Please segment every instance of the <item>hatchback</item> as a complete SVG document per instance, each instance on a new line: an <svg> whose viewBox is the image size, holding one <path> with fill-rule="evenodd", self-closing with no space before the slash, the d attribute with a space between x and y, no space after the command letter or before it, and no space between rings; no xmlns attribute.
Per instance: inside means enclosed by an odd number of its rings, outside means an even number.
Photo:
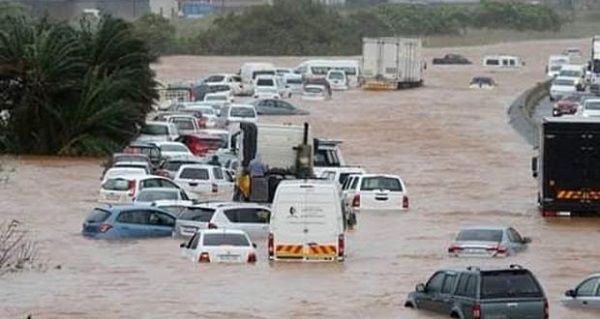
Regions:
<svg viewBox="0 0 600 319"><path fill-rule="evenodd" d="M195 262L204 263L255 263L257 259L255 247L256 245L251 242L246 233L240 230L224 229L202 230L193 235L188 242L180 244L182 255L190 259Z"/></svg>
<svg viewBox="0 0 600 319"><path fill-rule="evenodd" d="M405 307L427 310L448 315L453 318L470 319L495 318L510 319L549 319L548 303L541 285L530 271L518 265L511 265L510 267L501 269L482 270L476 267L468 267L464 269L446 269L435 272L425 284L418 284L414 292L410 292L405 303Z"/></svg>
<svg viewBox="0 0 600 319"><path fill-rule="evenodd" d="M125 206L109 206L105 208L95 208L85 219L83 224L82 233L85 236L100 239L111 239L131 237L153 237L170 236L175 225L175 217L171 214L161 209L150 207L131 205Z"/></svg>
<svg viewBox="0 0 600 319"><path fill-rule="evenodd" d="M448 249L448 253L454 257L504 257L515 254L526 249L531 240L530 238L521 236L514 228L503 226L472 226L461 229L456 238Z"/></svg>
<svg viewBox="0 0 600 319"><path fill-rule="evenodd" d="M140 191L146 188L168 188L180 190L180 187L169 179L159 176L149 175L144 176L131 176L111 178L106 180L102 185L99 194L99 202L110 203L131 203Z"/></svg>

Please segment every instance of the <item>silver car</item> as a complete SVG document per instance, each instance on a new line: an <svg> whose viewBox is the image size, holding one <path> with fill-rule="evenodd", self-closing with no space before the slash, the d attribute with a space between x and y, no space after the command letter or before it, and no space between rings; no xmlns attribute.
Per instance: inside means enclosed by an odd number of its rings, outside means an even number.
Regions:
<svg viewBox="0 0 600 319"><path fill-rule="evenodd" d="M600 293L599 289L600 281L600 272L595 274L591 275L584 280L574 289L567 290L565 293L565 297L563 297L562 302L565 306L583 308L596 309L600 309Z"/></svg>
<svg viewBox="0 0 600 319"><path fill-rule="evenodd" d="M193 236L197 231L215 227L210 227L209 223L215 213L216 208L216 204L210 203L206 204L196 205L188 207L180 213L177 219L173 233L173 238L188 238Z"/></svg>
<svg viewBox="0 0 600 319"><path fill-rule="evenodd" d="M527 245L531 242L530 238L521 236L514 228L505 226L472 226L461 229L459 233L448 249L448 253L454 257L504 257L515 254L526 249Z"/></svg>

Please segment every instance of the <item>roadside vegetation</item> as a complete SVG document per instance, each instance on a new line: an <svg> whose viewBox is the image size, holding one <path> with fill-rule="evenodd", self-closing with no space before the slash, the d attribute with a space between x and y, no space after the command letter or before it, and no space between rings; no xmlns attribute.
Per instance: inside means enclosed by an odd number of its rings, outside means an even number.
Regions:
<svg viewBox="0 0 600 319"><path fill-rule="evenodd" d="M131 24L119 19L104 17L93 21L83 20L75 24L53 21L47 18L35 19L19 13L3 17L0 27L0 153L29 154L96 155L111 153L124 146L137 132L157 95L154 74L149 64L156 59Z"/></svg>
<svg viewBox="0 0 600 319"><path fill-rule="evenodd" d="M7 273L31 269L43 270L44 264L39 260L36 242L32 239L28 231L24 229L23 225L17 220L0 222L0 276Z"/></svg>
<svg viewBox="0 0 600 319"><path fill-rule="evenodd" d="M210 17L194 23L171 22L162 18L142 18L135 24L141 31L150 30L160 24L164 34L174 26L176 31L161 39L162 43L155 44L161 54L209 54L232 55L337 55L360 54L362 37L396 36L441 37L460 37L471 31L507 30L512 33L533 32L558 32L566 19L546 6L513 1L484 1L476 5L445 5L433 6L402 4L382 4L366 7L351 7L345 10L330 8L309 0L276 0L272 6L257 6L238 13L230 12Z"/></svg>

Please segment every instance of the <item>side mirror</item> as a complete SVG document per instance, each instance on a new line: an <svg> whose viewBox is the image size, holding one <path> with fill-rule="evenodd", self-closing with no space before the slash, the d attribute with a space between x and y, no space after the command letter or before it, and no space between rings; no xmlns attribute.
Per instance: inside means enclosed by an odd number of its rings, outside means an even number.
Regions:
<svg viewBox="0 0 600 319"><path fill-rule="evenodd" d="M183 242L184 243L180 243L180 248L186 248L187 247L187 243Z"/></svg>
<svg viewBox="0 0 600 319"><path fill-rule="evenodd" d="M576 291L572 289L565 291L565 296L575 298L576 296Z"/></svg>
<svg viewBox="0 0 600 319"><path fill-rule="evenodd" d="M253 248L257 248L257 244L256 243L252 243Z"/></svg>
<svg viewBox="0 0 600 319"><path fill-rule="evenodd" d="M425 293L426 289L425 290L425 285L422 283L420 283L416 285L415 289L416 291L421 293Z"/></svg>
<svg viewBox="0 0 600 319"><path fill-rule="evenodd" d="M522 243L524 244L528 244L532 242L530 241L532 241L530 237L523 237L522 239Z"/></svg>

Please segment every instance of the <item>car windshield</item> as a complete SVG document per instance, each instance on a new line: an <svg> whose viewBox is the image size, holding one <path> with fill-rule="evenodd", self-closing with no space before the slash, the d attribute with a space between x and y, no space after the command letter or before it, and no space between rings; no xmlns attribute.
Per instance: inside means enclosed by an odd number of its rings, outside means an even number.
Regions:
<svg viewBox="0 0 600 319"><path fill-rule="evenodd" d="M116 178L114 179L108 179L103 185L102 183L102 188L106 190L117 191L127 191L129 188L129 180L121 178Z"/></svg>
<svg viewBox="0 0 600 319"><path fill-rule="evenodd" d="M364 191L380 190L399 191L403 190L400 182L397 178L378 176L380 177L367 177L363 178L361 185L361 190Z"/></svg>
<svg viewBox="0 0 600 319"><path fill-rule="evenodd" d="M255 117L255 113L253 109L248 107L232 107L230 111L230 116L232 117L251 118Z"/></svg>
<svg viewBox="0 0 600 319"><path fill-rule="evenodd" d="M159 124L148 124L141 128L141 134L150 135L168 135L168 126Z"/></svg>
<svg viewBox="0 0 600 319"><path fill-rule="evenodd" d="M184 145L174 144L166 144L160 146L162 152L188 152L188 150Z"/></svg>
<svg viewBox="0 0 600 319"><path fill-rule="evenodd" d="M180 177L182 179L204 180L209 180L209 173L207 169L201 168L186 168L181 172Z"/></svg>
<svg viewBox="0 0 600 319"><path fill-rule="evenodd" d="M215 76L211 76L207 78L205 82L209 83L214 82L223 82L224 78L225 80L224 76L216 75Z"/></svg>
<svg viewBox="0 0 600 319"><path fill-rule="evenodd" d="M179 199L177 191L169 190L142 190L136 198L136 201L141 202L151 202L161 200L175 200Z"/></svg>
<svg viewBox="0 0 600 319"><path fill-rule="evenodd" d="M207 95L205 98L206 101L226 101L227 99L228 98L224 95Z"/></svg>
<svg viewBox="0 0 600 319"><path fill-rule="evenodd" d="M288 84L301 84L303 83L301 78L296 78L298 79L287 79L286 82Z"/></svg>
<svg viewBox="0 0 600 319"><path fill-rule="evenodd" d="M556 79L554 82L555 85L564 86L574 86L574 80L564 79Z"/></svg>
<svg viewBox="0 0 600 319"><path fill-rule="evenodd" d="M256 83L257 86L274 86L274 81L271 79L258 79Z"/></svg>
<svg viewBox="0 0 600 319"><path fill-rule="evenodd" d="M323 89L318 87L305 87L304 90L305 92L310 93L317 94L321 94L323 91Z"/></svg>
<svg viewBox="0 0 600 319"><path fill-rule="evenodd" d="M553 65L555 66L551 66L550 69L552 71L560 71L562 67L561 65Z"/></svg>
<svg viewBox="0 0 600 319"><path fill-rule="evenodd" d="M329 74L329 78L331 79L338 80L343 80L344 78L344 73L340 72L332 72Z"/></svg>
<svg viewBox="0 0 600 319"><path fill-rule="evenodd" d="M105 221L111 214L112 213L99 209L93 209L88 215L85 220L85 222L90 223L100 223Z"/></svg>
<svg viewBox="0 0 600 319"><path fill-rule="evenodd" d="M585 103L585 109L588 110L600 110L600 101L589 101Z"/></svg>
<svg viewBox="0 0 600 319"><path fill-rule="evenodd" d="M571 70L561 70L559 76L572 77L580 77L581 75L581 71Z"/></svg>
<svg viewBox="0 0 600 319"><path fill-rule="evenodd" d="M194 126L193 119L175 119L171 122L180 130L193 130L194 128Z"/></svg>
<svg viewBox="0 0 600 319"><path fill-rule="evenodd" d="M179 219L184 220L188 220L200 222L209 222L214 214L215 210L206 208L194 207L188 207L179 215Z"/></svg>
<svg viewBox="0 0 600 319"><path fill-rule="evenodd" d="M140 162L147 163L147 158L143 156L131 155L119 155L114 157L114 162Z"/></svg>
<svg viewBox="0 0 600 319"><path fill-rule="evenodd" d="M212 234L205 234L203 240L203 245L206 246L251 246L245 235L239 234L224 233L220 234L210 233Z"/></svg>
<svg viewBox="0 0 600 319"><path fill-rule="evenodd" d="M543 297L543 292L533 277L528 271L522 270L516 270L512 271L488 271L482 273L481 290L481 299L512 298L525 298L530 297L539 298Z"/></svg>
<svg viewBox="0 0 600 319"><path fill-rule="evenodd" d="M462 230L458 235L456 241L472 241L501 242L503 234L502 230L475 229L470 229L466 230Z"/></svg>

